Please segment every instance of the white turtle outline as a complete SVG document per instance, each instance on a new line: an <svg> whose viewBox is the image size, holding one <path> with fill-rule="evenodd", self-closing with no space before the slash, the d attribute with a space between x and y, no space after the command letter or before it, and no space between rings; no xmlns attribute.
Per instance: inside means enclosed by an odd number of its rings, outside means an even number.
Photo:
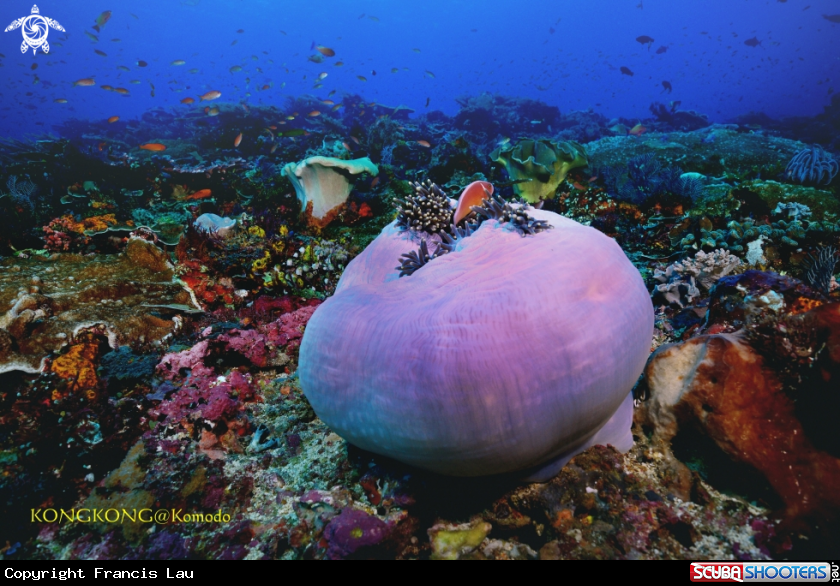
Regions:
<svg viewBox="0 0 840 586"><path fill-rule="evenodd" d="M22 34L24 39L21 46L21 52L26 53L27 49L31 47L35 56L39 47L42 49L43 53L48 54L50 49L47 40L49 27L63 32L67 31L55 20L40 15L37 5L33 5L30 15L13 21L3 32L8 32L14 30L23 26ZM32 38L27 36L25 31L28 25L39 22L43 22L45 25L43 37Z"/></svg>

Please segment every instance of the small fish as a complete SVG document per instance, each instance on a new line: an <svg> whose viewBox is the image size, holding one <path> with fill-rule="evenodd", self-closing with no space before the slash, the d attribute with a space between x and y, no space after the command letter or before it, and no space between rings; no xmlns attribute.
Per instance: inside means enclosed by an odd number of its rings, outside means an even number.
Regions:
<svg viewBox="0 0 840 586"><path fill-rule="evenodd" d="M645 127L640 123L636 125L633 128L628 131L628 134L635 136L639 136L648 130L646 127Z"/></svg>
<svg viewBox="0 0 840 586"><path fill-rule="evenodd" d="M672 86L670 82L668 81L662 81L661 85L662 85L664 89L662 93L665 93L667 90L667 94L672 92Z"/></svg>
<svg viewBox="0 0 840 586"><path fill-rule="evenodd" d="M318 79L321 80L325 79L328 75L328 73L324 72L323 72L318 75Z"/></svg>
<svg viewBox="0 0 840 586"><path fill-rule="evenodd" d="M96 19L96 27L94 27L97 31L103 26L107 23L111 16L111 11L103 11Z"/></svg>
<svg viewBox="0 0 840 586"><path fill-rule="evenodd" d="M315 54L317 55L312 55L307 58L307 60L308 60L315 63L322 63L324 58L319 54Z"/></svg>
<svg viewBox="0 0 840 586"><path fill-rule="evenodd" d="M166 146L160 143L146 143L139 146L140 149L156 152L160 152L166 150Z"/></svg>
<svg viewBox="0 0 840 586"><path fill-rule="evenodd" d="M328 47L317 45L313 44L312 48L313 48L323 55L327 57L332 57L336 54L334 50Z"/></svg>
<svg viewBox="0 0 840 586"><path fill-rule="evenodd" d="M316 117L321 115L321 112L317 110L313 110L308 113L307 116L312 117Z"/></svg>
<svg viewBox="0 0 840 586"><path fill-rule="evenodd" d="M37 69L38 65L37 63L33 63L30 68L32 70L33 70Z"/></svg>
<svg viewBox="0 0 840 586"><path fill-rule="evenodd" d="M840 14L831 15L827 15L823 14L822 17L827 20L833 23L840 23Z"/></svg>
<svg viewBox="0 0 840 586"><path fill-rule="evenodd" d="M180 103L185 104L192 104L196 101L191 97L188 97L181 100L180 99Z"/></svg>
<svg viewBox="0 0 840 586"><path fill-rule="evenodd" d="M175 60L171 62L172 67L173 66L180 66L185 65L186 62L183 60Z"/></svg>
<svg viewBox="0 0 840 586"><path fill-rule="evenodd" d="M240 104L243 110L246 114L250 113L250 109L247 104L243 103Z"/></svg>
<svg viewBox="0 0 840 586"><path fill-rule="evenodd" d="M356 137L351 135L350 138L356 145L360 145L360 140Z"/></svg>
<svg viewBox="0 0 840 586"><path fill-rule="evenodd" d="M241 143L243 136L244 135L240 132L237 136L234 141L234 146L235 148L239 146Z"/></svg>
<svg viewBox="0 0 840 586"><path fill-rule="evenodd" d="M117 38L113 38L112 37L111 42L121 42L121 39Z"/></svg>
<svg viewBox="0 0 840 586"><path fill-rule="evenodd" d="M99 38L95 35L87 31L84 31L86 36L92 40L92 41L97 42L99 41Z"/></svg>
<svg viewBox="0 0 840 586"><path fill-rule="evenodd" d="M285 118L288 120L294 120L296 116L294 115L290 115Z"/></svg>
<svg viewBox="0 0 840 586"><path fill-rule="evenodd" d="M74 85L72 86L79 86L83 87L94 86L95 82L93 78L86 78L78 80L72 84Z"/></svg>
<svg viewBox="0 0 840 586"><path fill-rule="evenodd" d="M425 70L424 73L433 79L435 78L435 74L432 72L428 70Z"/></svg>
<svg viewBox="0 0 840 586"><path fill-rule="evenodd" d="M199 73L199 69L195 68L191 69L189 71L190 74L195 74Z"/></svg>
<svg viewBox="0 0 840 586"><path fill-rule="evenodd" d="M503 137L497 144L500 146L502 146L509 143L511 139L508 137Z"/></svg>
<svg viewBox="0 0 840 586"><path fill-rule="evenodd" d="M269 84L264 84L261 88L262 92L263 91L267 90L271 88L271 85Z"/></svg>
<svg viewBox="0 0 840 586"><path fill-rule="evenodd" d="M321 103L326 105L330 105L331 106L335 104L335 102L331 100L327 99L328 100L322 100Z"/></svg>
<svg viewBox="0 0 840 586"><path fill-rule="evenodd" d="M193 201L207 198L212 195L212 191L209 189L203 189L186 196L184 199L188 201Z"/></svg>
<svg viewBox="0 0 840 586"><path fill-rule="evenodd" d="M135 84L139 84L142 82L139 80L132 80L128 83Z"/></svg>
<svg viewBox="0 0 840 586"><path fill-rule="evenodd" d="M231 74L237 73L242 71L242 67L238 65L231 66L229 70Z"/></svg>
<svg viewBox="0 0 840 586"><path fill-rule="evenodd" d="M376 17L371 15L372 16L368 16L369 19L375 22L379 22L380 20L380 19Z"/></svg>
<svg viewBox="0 0 840 586"><path fill-rule="evenodd" d="M220 111L221 110L217 107L205 107L205 114L212 117L215 116L219 115Z"/></svg>
<svg viewBox="0 0 840 586"><path fill-rule="evenodd" d="M655 53L658 54L664 54L668 49L668 47L666 46L660 46L656 51Z"/></svg>
<svg viewBox="0 0 840 586"><path fill-rule="evenodd" d="M620 69L621 74L627 75L632 77L634 74L630 69L624 66L621 66Z"/></svg>
<svg viewBox="0 0 840 586"><path fill-rule="evenodd" d="M107 54L101 50L95 49L94 52L98 55L105 57L107 57Z"/></svg>
<svg viewBox="0 0 840 586"><path fill-rule="evenodd" d="M335 63L334 66L339 67L341 67L345 64L341 61L339 61Z"/></svg>
<svg viewBox="0 0 840 586"><path fill-rule="evenodd" d="M243 34L245 32L244 29L238 29L236 32L239 34Z"/></svg>
<svg viewBox="0 0 840 586"><path fill-rule="evenodd" d="M140 67L147 67L148 63L142 60L138 60L137 62L137 66Z"/></svg>
<svg viewBox="0 0 840 586"><path fill-rule="evenodd" d="M427 141L423 140L419 140L415 142L420 146L424 148L430 148L431 146L431 144Z"/></svg>
<svg viewBox="0 0 840 586"><path fill-rule="evenodd" d="M427 97L424 108L425 107L428 107L430 103L430 97Z"/></svg>
<svg viewBox="0 0 840 586"><path fill-rule="evenodd" d="M211 101L217 99L221 96L221 91L212 90L200 96L200 101Z"/></svg>
<svg viewBox="0 0 840 586"><path fill-rule="evenodd" d="M67 103L69 102L65 99L61 98L57 99L55 99L54 102L57 103L62 104Z"/></svg>
<svg viewBox="0 0 840 586"><path fill-rule="evenodd" d="M418 48L413 48L412 51L416 53L421 53L421 50Z"/></svg>
<svg viewBox="0 0 840 586"><path fill-rule="evenodd" d="M130 70L127 66L119 65L121 66L117 66L117 69L121 71L129 72Z"/></svg>
<svg viewBox="0 0 840 586"><path fill-rule="evenodd" d="M348 152L352 152L353 150L348 144L345 140L344 142L343 140L342 145Z"/></svg>
<svg viewBox="0 0 840 586"><path fill-rule="evenodd" d="M342 107L342 104L335 104L331 109L332 112L336 111Z"/></svg>
<svg viewBox="0 0 840 586"><path fill-rule="evenodd" d="M399 72L399 69L397 68L392 68L391 71L392 74Z"/></svg>
<svg viewBox="0 0 840 586"><path fill-rule="evenodd" d="M108 124L109 123L113 123L119 120L120 119L119 116L112 116L107 119Z"/></svg>
<svg viewBox="0 0 840 586"><path fill-rule="evenodd" d="M272 146L271 150L270 148L270 154L273 154L276 150L278 146L277 143L274 143Z"/></svg>
<svg viewBox="0 0 840 586"><path fill-rule="evenodd" d="M360 75L356 78L363 82L367 82L367 78L366 78L363 76Z"/></svg>
<svg viewBox="0 0 840 586"><path fill-rule="evenodd" d="M129 95L130 91L125 88L118 87L113 90L115 92L122 95Z"/></svg>
<svg viewBox="0 0 840 586"><path fill-rule="evenodd" d="M653 44L654 40L651 36L643 35L636 38L636 41L640 43L641 44L646 45L648 46L648 50L650 50L650 46Z"/></svg>
<svg viewBox="0 0 840 586"><path fill-rule="evenodd" d="M758 40L757 37L754 37L745 41L744 40L744 44L751 47L757 47L755 46L761 45L761 41Z"/></svg>

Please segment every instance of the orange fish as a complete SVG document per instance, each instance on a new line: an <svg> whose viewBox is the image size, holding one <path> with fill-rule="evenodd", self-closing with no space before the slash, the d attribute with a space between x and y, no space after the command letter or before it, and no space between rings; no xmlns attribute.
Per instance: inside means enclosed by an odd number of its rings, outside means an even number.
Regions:
<svg viewBox="0 0 840 586"><path fill-rule="evenodd" d="M331 106L335 104L335 102L331 100L327 99L328 100L322 100L322 103L326 105L330 105Z"/></svg>
<svg viewBox="0 0 840 586"><path fill-rule="evenodd" d="M75 86L79 86L86 87L95 85L95 82L93 78L86 78L78 80L73 84L74 88Z"/></svg>
<svg viewBox="0 0 840 586"><path fill-rule="evenodd" d="M373 188L377 186L380 182L380 177L376 176L371 182L370 187Z"/></svg>
<svg viewBox="0 0 840 586"><path fill-rule="evenodd" d="M221 92L214 90L206 93L200 96L200 101L209 101L217 99L221 96Z"/></svg>
<svg viewBox="0 0 840 586"><path fill-rule="evenodd" d="M332 57L336 54L334 50L330 48L323 46L318 45L315 48L318 52L327 57Z"/></svg>
<svg viewBox="0 0 840 586"><path fill-rule="evenodd" d="M264 84L261 89L263 90L267 90L270 89L271 86L268 84Z"/></svg>
<svg viewBox="0 0 840 586"><path fill-rule="evenodd" d="M240 144L242 140L243 136L241 132L237 135L237 136L234 141L234 147L238 147Z"/></svg>
<svg viewBox="0 0 840 586"><path fill-rule="evenodd" d="M54 102L57 103L62 104L67 103L69 102L65 99L61 98L57 99L55 99Z"/></svg>
<svg viewBox="0 0 840 586"><path fill-rule="evenodd" d="M430 148L431 146L431 144L427 141L423 140L419 140L417 141L416 141L419 146L426 148Z"/></svg>
<svg viewBox="0 0 840 586"><path fill-rule="evenodd" d="M355 144L360 145L360 142L358 138L354 136L351 135L350 138Z"/></svg>
<svg viewBox="0 0 840 586"><path fill-rule="evenodd" d="M331 110L334 111L336 111L342 107L342 104L337 104L333 106L332 106Z"/></svg>
<svg viewBox="0 0 840 586"><path fill-rule="evenodd" d="M321 115L321 112L317 110L314 110L308 113L309 118L310 117L316 117Z"/></svg>
<svg viewBox="0 0 840 586"><path fill-rule="evenodd" d="M211 107L205 107L205 113L209 116L215 116L219 115L220 111L221 110L217 107L209 108Z"/></svg>
<svg viewBox="0 0 840 586"><path fill-rule="evenodd" d="M101 89L108 91L113 91L114 88L112 86L108 85L103 85L102 84Z"/></svg>
<svg viewBox="0 0 840 586"><path fill-rule="evenodd" d="M113 91L122 95L129 95L130 91L125 88L115 88Z"/></svg>
<svg viewBox="0 0 840 586"><path fill-rule="evenodd" d="M491 183L484 181L475 181L467 186L460 195L454 216L453 221L456 224L472 212L471 207L480 205L483 200L493 195L494 188Z"/></svg>
<svg viewBox="0 0 840 586"><path fill-rule="evenodd" d="M631 128L628 133L631 135L638 136L649 130L645 127L640 123Z"/></svg>
<svg viewBox="0 0 840 586"><path fill-rule="evenodd" d="M109 117L107 120L108 123L113 123L119 120L119 116L111 116L113 117Z"/></svg>
<svg viewBox="0 0 840 586"><path fill-rule="evenodd" d="M210 189L203 189L187 196L186 196L185 200L197 200L206 198L211 196L212 193Z"/></svg>
<svg viewBox="0 0 840 586"><path fill-rule="evenodd" d="M158 143L146 143L139 146L140 149L151 151L158 152L166 150L166 146L162 144Z"/></svg>
<svg viewBox="0 0 840 586"><path fill-rule="evenodd" d="M190 97L188 97L181 100L180 99L180 103L185 104L192 104L196 101L192 98Z"/></svg>

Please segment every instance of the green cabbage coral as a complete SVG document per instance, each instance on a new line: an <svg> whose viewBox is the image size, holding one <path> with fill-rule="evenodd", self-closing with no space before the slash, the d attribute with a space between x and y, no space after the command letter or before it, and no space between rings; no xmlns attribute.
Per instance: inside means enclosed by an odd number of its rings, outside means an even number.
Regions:
<svg viewBox="0 0 840 586"><path fill-rule="evenodd" d="M542 200L553 198L558 187L571 169L588 165L588 160L584 148L578 143L571 141L556 143L546 140L521 140L514 146L506 145L497 149L490 154L491 159L504 165L513 181L524 181L513 185L514 192L523 199L532 204L536 204Z"/></svg>

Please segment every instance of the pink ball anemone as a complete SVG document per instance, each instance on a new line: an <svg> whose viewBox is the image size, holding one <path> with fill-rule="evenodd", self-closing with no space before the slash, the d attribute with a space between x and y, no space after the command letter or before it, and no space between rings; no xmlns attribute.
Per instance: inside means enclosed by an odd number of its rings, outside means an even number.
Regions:
<svg viewBox="0 0 840 586"><path fill-rule="evenodd" d="M611 444L624 452L631 447L632 389L649 355L653 326L653 304L639 273L612 239L589 227L547 211L527 209L532 218L547 221L554 228L523 237L508 224L486 219L473 234L457 242L453 251L430 261L410 275L399 279L399 256L417 248L421 234L389 226L345 269L335 293L316 310L306 327L300 351L299 374L303 391L319 417L338 434L358 447L439 473L461 476L513 473L531 480L545 480L555 475L570 458L593 444Z"/></svg>

